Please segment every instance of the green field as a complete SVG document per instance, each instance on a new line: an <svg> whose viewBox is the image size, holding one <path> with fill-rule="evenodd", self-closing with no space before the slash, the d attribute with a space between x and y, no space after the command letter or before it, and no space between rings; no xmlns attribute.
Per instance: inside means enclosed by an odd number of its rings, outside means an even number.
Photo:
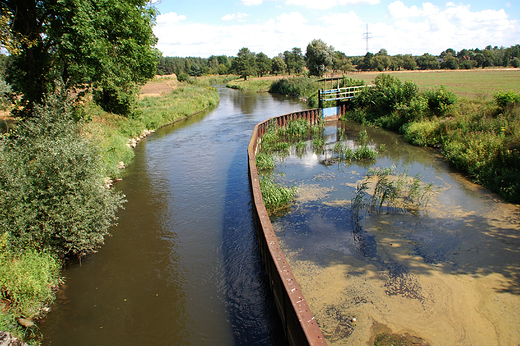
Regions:
<svg viewBox="0 0 520 346"><path fill-rule="evenodd" d="M520 69L475 69L471 70L445 70L417 71L413 72L409 71L385 72L393 75L402 80L410 80L414 82L422 89L443 85L456 94L461 98L472 99L481 99L492 98L495 93L501 91L513 91L520 94ZM350 78L363 80L367 84L373 83L375 77L381 73L370 72L366 73L356 73L348 74L347 77Z"/></svg>

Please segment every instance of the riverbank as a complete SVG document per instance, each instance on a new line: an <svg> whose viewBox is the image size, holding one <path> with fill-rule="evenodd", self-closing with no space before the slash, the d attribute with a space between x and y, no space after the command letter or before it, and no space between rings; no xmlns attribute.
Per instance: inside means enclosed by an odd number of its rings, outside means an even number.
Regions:
<svg viewBox="0 0 520 346"><path fill-rule="evenodd" d="M134 155L131 144L138 142L143 136L152 132L161 127L183 119L219 104L219 96L217 90L210 86L219 80L207 78L189 83L180 83L172 78L163 78L152 81L143 87L138 106L132 117L128 118L105 112L91 102L86 102L81 109L76 111L84 120L81 131L82 136L91 139L98 145L98 153L102 162L101 167L106 180L119 179L121 175L121 169L131 163ZM8 332L20 339L28 338L36 344L39 337L37 323L48 312L63 281L61 274L62 258L49 253L28 249L21 250L10 248L7 231L0 239L0 285L2 289L2 297L0 313L0 330ZM17 125L13 118L6 118L10 128Z"/></svg>

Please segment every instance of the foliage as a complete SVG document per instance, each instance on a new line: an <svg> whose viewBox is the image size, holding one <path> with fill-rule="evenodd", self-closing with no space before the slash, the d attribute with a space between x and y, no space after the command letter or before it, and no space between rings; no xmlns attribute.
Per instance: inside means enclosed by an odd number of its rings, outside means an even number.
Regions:
<svg viewBox="0 0 520 346"><path fill-rule="evenodd" d="M256 156L255 161L258 171L269 171L274 169L274 160L272 156L264 152L258 152Z"/></svg>
<svg viewBox="0 0 520 346"><path fill-rule="evenodd" d="M500 92L494 95L495 102L500 109L503 110L516 106L516 105L520 105L520 93L516 93L511 91L507 92Z"/></svg>
<svg viewBox="0 0 520 346"><path fill-rule="evenodd" d="M246 81L248 76L255 75L257 71L256 61L256 57L254 53L249 50L249 49L244 47L238 52L237 57L234 61L233 64L235 71Z"/></svg>
<svg viewBox="0 0 520 346"><path fill-rule="evenodd" d="M438 88L432 89L428 89L424 92L424 96L428 103L429 110L434 114L440 116L444 115L451 108L455 105L459 98L452 92L448 90L442 85Z"/></svg>
<svg viewBox="0 0 520 346"><path fill-rule="evenodd" d="M11 104L13 98L11 86L2 79L0 79L0 110L6 110Z"/></svg>
<svg viewBox="0 0 520 346"><path fill-rule="evenodd" d="M295 47L290 51L285 51L283 54L283 58L287 68L290 75L292 73L297 74L301 74L305 65L305 60L301 48Z"/></svg>
<svg viewBox="0 0 520 346"><path fill-rule="evenodd" d="M177 76L177 80L180 82L185 82L189 80L190 79L189 75L185 73L182 73Z"/></svg>
<svg viewBox="0 0 520 346"><path fill-rule="evenodd" d="M122 206L123 198L121 194L105 188L102 163L99 148L90 140L81 134L79 124L73 122L69 105L61 98L55 95L42 106L36 108L31 120L23 121L12 135L2 141L0 148L0 227L8 233L11 246L19 248L33 247L41 250L46 249L63 256L69 254L81 256L94 251L104 242L104 236L108 235L108 229L116 219L115 212Z"/></svg>
<svg viewBox="0 0 520 346"><path fill-rule="evenodd" d="M157 12L144 0L117 1L113 0L65 0L57 2L49 0L31 1L6 0L1 3L2 9L11 15L10 25L14 35L24 36L26 41L20 43L19 54L13 56L12 69L9 74L9 80L15 89L23 94L21 104L24 108L22 113L28 116L34 114L33 110L36 104L43 102L44 96L55 89L55 79L63 79L67 91L95 89L96 99L105 110L127 114L134 108L129 104L135 102L136 85L140 85L155 75L159 52L154 47L156 40L151 29ZM84 93L76 93L79 99Z"/></svg>
<svg viewBox="0 0 520 346"><path fill-rule="evenodd" d="M297 192L297 187L286 187L280 184L275 182L273 176L262 176L259 181L263 199L264 204L269 214L272 215L288 208L294 197Z"/></svg>
<svg viewBox="0 0 520 346"><path fill-rule="evenodd" d="M308 44L307 49L305 56L306 60L306 65L311 75L318 76L320 77L333 66L333 60L335 51L333 47L328 45L321 40L314 40Z"/></svg>
<svg viewBox="0 0 520 346"><path fill-rule="evenodd" d="M256 55L256 64L258 73L260 77L261 77L271 71L272 67L272 60L265 54L261 52Z"/></svg>
<svg viewBox="0 0 520 346"><path fill-rule="evenodd" d="M283 73L287 68L287 66L282 55L280 53L277 57L276 55L272 60L272 70L271 72L276 75Z"/></svg>

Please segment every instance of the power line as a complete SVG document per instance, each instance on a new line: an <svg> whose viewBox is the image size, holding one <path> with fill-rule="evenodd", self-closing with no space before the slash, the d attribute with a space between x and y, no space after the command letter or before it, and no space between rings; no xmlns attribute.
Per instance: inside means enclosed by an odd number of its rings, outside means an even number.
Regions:
<svg viewBox="0 0 520 346"><path fill-rule="evenodd" d="M366 50L367 54L369 50L369 46L368 43L369 39L374 38L370 35L372 35L372 33L368 32L368 22L366 25L366 31L367 32L363 33L363 39L366 40Z"/></svg>

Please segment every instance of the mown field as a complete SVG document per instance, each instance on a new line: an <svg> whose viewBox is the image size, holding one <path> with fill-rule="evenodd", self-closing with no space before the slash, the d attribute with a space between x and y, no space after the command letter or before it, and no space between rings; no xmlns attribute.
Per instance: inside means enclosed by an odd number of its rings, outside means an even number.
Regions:
<svg viewBox="0 0 520 346"><path fill-rule="evenodd" d="M471 70L448 70L384 72L393 75L402 80L409 80L414 82L422 89L437 87L443 85L456 94L461 98L474 99L481 99L492 98L494 94L500 91L509 91L520 92L520 69L475 69ZM361 73L353 73L346 76L350 78L362 80L367 84L372 84L376 76L382 72L363 72Z"/></svg>

